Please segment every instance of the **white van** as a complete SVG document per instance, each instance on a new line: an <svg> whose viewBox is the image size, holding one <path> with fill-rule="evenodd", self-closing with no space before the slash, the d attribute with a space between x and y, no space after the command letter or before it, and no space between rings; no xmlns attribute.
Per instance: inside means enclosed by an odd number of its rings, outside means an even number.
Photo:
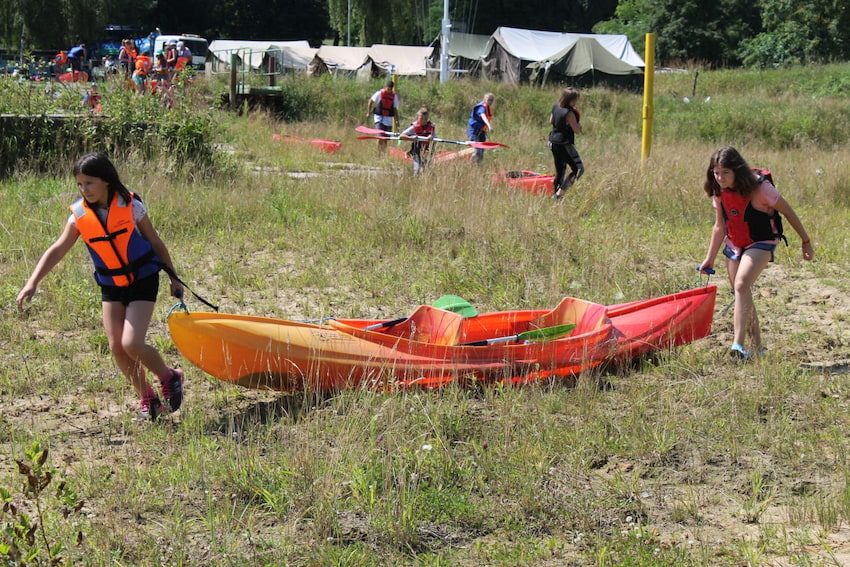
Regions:
<svg viewBox="0 0 850 567"><path fill-rule="evenodd" d="M192 65L197 68L202 68L205 62L208 48L208 44L207 40L197 35L189 34L183 34L181 35L158 35L154 40L154 45L152 55L165 50L165 45L171 42L177 43L182 41L187 48L192 52Z"/></svg>

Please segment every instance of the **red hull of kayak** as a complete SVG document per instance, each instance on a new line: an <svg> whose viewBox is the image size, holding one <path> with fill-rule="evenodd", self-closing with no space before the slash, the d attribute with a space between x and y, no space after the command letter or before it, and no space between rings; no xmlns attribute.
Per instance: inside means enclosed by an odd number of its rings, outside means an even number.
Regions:
<svg viewBox="0 0 850 567"><path fill-rule="evenodd" d="M322 139L305 139L293 136L277 134L272 134L272 140L281 141L289 143L306 143L311 145L326 153L336 153L340 148L343 143L335 141Z"/></svg>
<svg viewBox="0 0 850 567"><path fill-rule="evenodd" d="M554 175L545 175L531 171L525 170L513 170L511 171L501 171L493 175L492 182L496 185L502 185L514 188L521 189L534 194L542 194L551 195L553 192Z"/></svg>

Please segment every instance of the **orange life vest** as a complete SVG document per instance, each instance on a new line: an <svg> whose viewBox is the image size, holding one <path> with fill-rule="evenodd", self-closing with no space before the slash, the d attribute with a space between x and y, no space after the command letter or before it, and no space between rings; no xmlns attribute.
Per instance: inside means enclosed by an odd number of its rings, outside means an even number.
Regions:
<svg viewBox="0 0 850 567"><path fill-rule="evenodd" d="M150 57L143 55L141 55L136 58L135 67L135 72L146 77L152 66Z"/></svg>
<svg viewBox="0 0 850 567"><path fill-rule="evenodd" d="M60 51L53 59L56 65L61 66L65 65L67 62L67 53L64 51Z"/></svg>
<svg viewBox="0 0 850 567"><path fill-rule="evenodd" d="M136 281L157 273L162 265L150 242L144 238L137 228L132 214L132 201L135 197L131 192L131 202L127 203L115 192L110 204L106 221L102 222L96 212L81 198L70 206L75 219L76 227L87 246L95 266L95 279L102 285L126 287Z"/></svg>

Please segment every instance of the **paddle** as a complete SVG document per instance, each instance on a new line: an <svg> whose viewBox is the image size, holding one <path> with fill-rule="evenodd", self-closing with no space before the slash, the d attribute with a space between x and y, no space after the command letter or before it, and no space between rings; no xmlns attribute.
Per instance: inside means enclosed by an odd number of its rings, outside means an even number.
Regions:
<svg viewBox="0 0 850 567"><path fill-rule="evenodd" d="M478 315L477 309L464 299L456 295L444 295L437 299L431 306L460 314L466 318L474 317ZM373 330L390 328L407 320L409 317L403 317L396 319L387 321L366 326L363 330Z"/></svg>
<svg viewBox="0 0 850 567"><path fill-rule="evenodd" d="M485 346L496 343L515 341L539 341L556 339L568 334L575 328L576 324L565 324L528 331L511 336L494 338L464 343L458 346Z"/></svg>
<svg viewBox="0 0 850 567"><path fill-rule="evenodd" d="M389 132L382 130L374 128L369 128L365 126L356 126L356 131L366 134L374 134L384 136L397 136L400 134L396 132Z"/></svg>
<svg viewBox="0 0 850 567"><path fill-rule="evenodd" d="M470 141L452 140L439 138L417 137L414 139L421 141L429 141L447 143L468 146L479 149L493 149L501 147L508 148L509 146L500 143L492 142L476 142ZM401 138L397 135L389 136L367 135L357 136L356 139L361 140L371 139L386 140L400 140Z"/></svg>

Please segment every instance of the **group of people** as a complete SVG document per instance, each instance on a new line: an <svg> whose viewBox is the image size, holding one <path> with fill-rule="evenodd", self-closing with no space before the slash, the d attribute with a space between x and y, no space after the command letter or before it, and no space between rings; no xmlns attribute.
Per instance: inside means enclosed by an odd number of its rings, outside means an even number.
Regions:
<svg viewBox="0 0 850 567"><path fill-rule="evenodd" d="M178 73L192 61L192 51L181 41L170 41L164 46L164 50L156 53L155 57L151 59L150 50L146 49L139 53L133 40L129 39L124 39L118 54L118 62L127 78L132 81L133 88L140 94L150 89L154 93L161 89L166 88L173 83Z"/></svg>
<svg viewBox="0 0 850 567"><path fill-rule="evenodd" d="M566 88L562 92L558 102L553 105L549 120L552 129L549 135L549 147L553 156L556 174L553 185L553 198L560 200L566 190L578 180L584 172L584 165L575 146L575 135L581 133L580 113L576 106L581 93L573 88ZM436 126L429 118L429 110L425 107L419 108L415 120L401 132L392 132L398 119L399 99L393 80L388 80L383 88L375 92L367 101L367 116L372 118L376 128L390 135L397 135L400 139L412 142L409 152L413 162L414 175L421 173L427 163L433 140L436 136ZM487 93L472 108L467 123L467 139L471 142L486 142L489 134L493 132L493 109L496 96L492 93ZM471 161L482 164L485 149L475 148ZM378 140L379 151L386 151L387 140ZM571 173L566 173L568 167Z"/></svg>

